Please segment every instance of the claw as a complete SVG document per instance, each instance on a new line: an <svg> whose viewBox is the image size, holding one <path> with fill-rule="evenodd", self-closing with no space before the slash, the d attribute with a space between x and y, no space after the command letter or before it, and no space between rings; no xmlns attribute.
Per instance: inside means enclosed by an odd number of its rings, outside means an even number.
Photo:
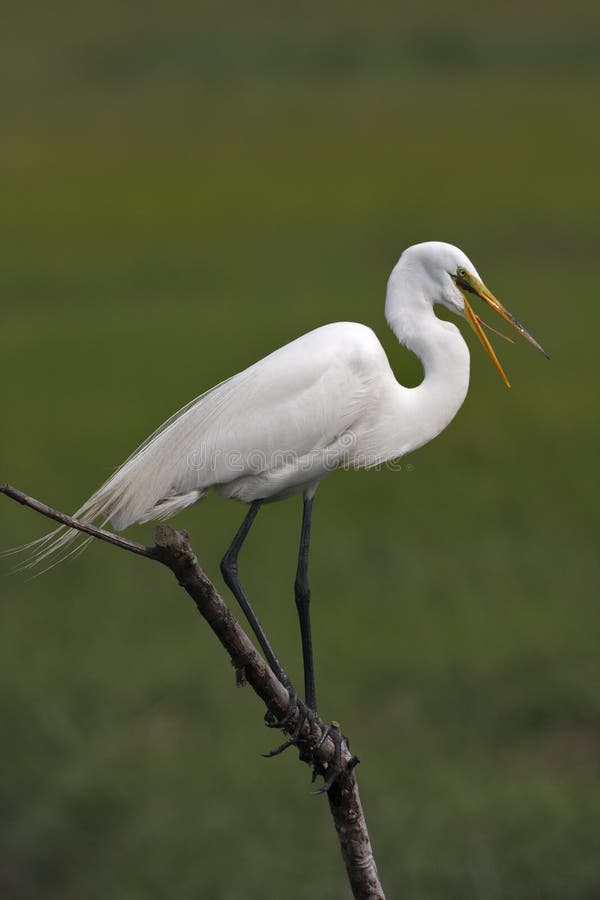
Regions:
<svg viewBox="0 0 600 900"><path fill-rule="evenodd" d="M312 792L313 795L319 795L324 793L328 793L331 788L341 773L341 772L334 769L331 774L322 786L317 790Z"/></svg>
<svg viewBox="0 0 600 900"><path fill-rule="evenodd" d="M272 750L265 753L259 754L264 758L271 758L277 756L283 752L295 743L294 739L289 739L284 742L277 747Z"/></svg>

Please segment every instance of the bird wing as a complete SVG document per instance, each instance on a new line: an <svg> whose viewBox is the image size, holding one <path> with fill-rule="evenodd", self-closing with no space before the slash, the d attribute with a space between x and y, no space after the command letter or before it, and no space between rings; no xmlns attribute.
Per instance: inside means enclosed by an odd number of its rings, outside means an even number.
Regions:
<svg viewBox="0 0 600 900"><path fill-rule="evenodd" d="M327 449L351 424L358 411L366 389L366 373L357 362L356 329L373 334L368 328L350 323L338 323L306 334L198 397L173 416L141 445L88 502L102 502L102 513L119 530L134 522L159 517L161 503L164 513L171 515L178 507L173 498L190 496L184 507L199 498L211 487L225 484L246 475L259 475L273 470L289 455L300 458L311 452Z"/></svg>

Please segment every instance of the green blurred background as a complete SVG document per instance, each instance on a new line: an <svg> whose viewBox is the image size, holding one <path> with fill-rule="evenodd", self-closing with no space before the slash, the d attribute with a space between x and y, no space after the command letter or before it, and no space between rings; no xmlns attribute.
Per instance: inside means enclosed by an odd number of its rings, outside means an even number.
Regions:
<svg viewBox="0 0 600 900"><path fill-rule="evenodd" d="M386 277L404 246L425 239L447 240L464 248L493 290L551 352L550 364L528 346L494 341L514 386L507 392L471 333L473 385L456 422L398 472L338 473L324 483L317 498L312 565L315 640L322 715L340 720L362 759L359 777L381 875L389 896L424 900L597 898L600 894L600 607L597 596L598 328L600 17L596 3L354 5L328 0L310 8L272 3L31 3L6 10L0 35L0 266L2 417L0 476L59 508L72 511L152 429L191 397L306 330L329 321L354 318L377 329L400 380L416 383L420 366L397 346L382 317ZM0 893L7 898L172 898L331 900L349 895L325 800L309 796L309 774L290 754L269 762L258 755L274 743L255 697L234 688L229 661L167 572L97 544L78 559L32 581L10 575L6 561L0 583L1 830ZM263 511L241 562L242 575L286 666L301 680L292 588L300 512L299 498ZM203 564L219 585L218 562L243 514L242 507L211 498L174 522L189 529ZM10 547L43 533L46 525L34 513L0 502L0 545ZM149 541L150 526L130 532Z"/></svg>

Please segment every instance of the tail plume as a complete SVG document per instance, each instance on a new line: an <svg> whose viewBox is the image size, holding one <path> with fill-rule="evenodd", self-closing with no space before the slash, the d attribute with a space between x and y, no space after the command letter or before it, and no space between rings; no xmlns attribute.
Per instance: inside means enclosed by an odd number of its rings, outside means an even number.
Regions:
<svg viewBox="0 0 600 900"><path fill-rule="evenodd" d="M61 562L82 552L94 538L66 525L61 525L49 533L26 544L0 553L2 557L27 554L26 558L15 568L17 572L36 568L46 561L52 561L37 574L41 574ZM103 528L111 521L111 508L117 500L114 493L109 489L110 479L72 515L74 519L90 524L95 524Z"/></svg>

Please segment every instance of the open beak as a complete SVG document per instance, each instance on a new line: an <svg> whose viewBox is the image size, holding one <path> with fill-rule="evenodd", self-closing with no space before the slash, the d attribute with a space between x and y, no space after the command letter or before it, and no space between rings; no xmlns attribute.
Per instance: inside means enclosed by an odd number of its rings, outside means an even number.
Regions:
<svg viewBox="0 0 600 900"><path fill-rule="evenodd" d="M456 283L463 293L465 317L489 355L494 365L507 387L510 387L510 383L488 339L483 330L481 319L474 313L464 292L467 290L477 295L485 302L499 315L545 356L549 358L541 346L518 321L497 299L486 287L483 283L470 274L467 279L459 279Z"/></svg>

